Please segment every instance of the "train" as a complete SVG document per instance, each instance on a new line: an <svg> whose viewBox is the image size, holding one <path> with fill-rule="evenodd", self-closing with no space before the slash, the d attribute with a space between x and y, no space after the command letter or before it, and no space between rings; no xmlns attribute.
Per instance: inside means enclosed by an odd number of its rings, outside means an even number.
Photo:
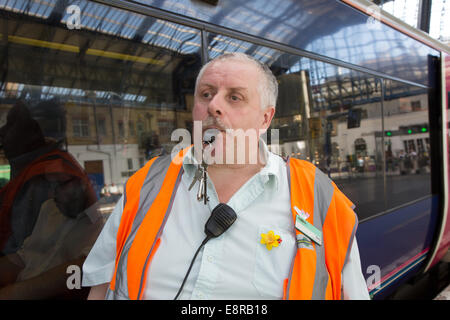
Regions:
<svg viewBox="0 0 450 320"><path fill-rule="evenodd" d="M202 65L221 54L233 52L244 52L267 64L279 81L279 91L276 112L270 129L277 129L279 139L267 141L270 150L278 154L310 161L327 174L354 204L359 223L356 235L362 268L371 298L376 300L391 299L431 274L439 276L441 268L450 262L449 153L450 47L383 11L372 2L361 0L281 0L277 1L257 0L91 0L0 0L0 55L1 63L0 119L3 124L8 122L10 111L19 100L27 104L31 116L40 126L43 136L56 142L76 159L92 182L104 220L112 210L128 178L157 153L170 152L176 143L170 134L177 128L192 129L192 114L195 79ZM0 153L1 185L7 185L13 169L6 154Z"/></svg>

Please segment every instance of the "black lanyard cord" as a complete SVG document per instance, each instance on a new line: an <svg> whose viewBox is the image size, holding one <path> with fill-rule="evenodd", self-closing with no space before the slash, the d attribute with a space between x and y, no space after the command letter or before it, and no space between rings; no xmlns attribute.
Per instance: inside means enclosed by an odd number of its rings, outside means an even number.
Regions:
<svg viewBox="0 0 450 320"><path fill-rule="evenodd" d="M205 244L212 238L218 237L222 234L233 224L237 217L236 213L232 208L227 205L223 203L219 203L212 211L211 215L205 225L205 229L206 237L201 244L195 253L192 259L189 267L179 290L174 299L175 301L180 294L189 275L192 268L194 262L198 254Z"/></svg>
<svg viewBox="0 0 450 320"><path fill-rule="evenodd" d="M189 275L195 260L198 254L203 247L212 237L208 236L203 240L203 241L195 253L192 259L189 267L182 283L180 288L179 289L177 294L174 299L175 300L177 300L178 297L182 291L182 290Z"/></svg>

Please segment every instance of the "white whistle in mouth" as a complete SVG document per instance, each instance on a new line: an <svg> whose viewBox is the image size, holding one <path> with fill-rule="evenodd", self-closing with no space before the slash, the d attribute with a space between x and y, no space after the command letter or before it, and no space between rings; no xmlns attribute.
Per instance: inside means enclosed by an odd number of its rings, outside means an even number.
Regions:
<svg viewBox="0 0 450 320"><path fill-rule="evenodd" d="M216 137L220 132L218 129L208 129L204 132L203 137L203 143L210 144L211 144L215 141Z"/></svg>

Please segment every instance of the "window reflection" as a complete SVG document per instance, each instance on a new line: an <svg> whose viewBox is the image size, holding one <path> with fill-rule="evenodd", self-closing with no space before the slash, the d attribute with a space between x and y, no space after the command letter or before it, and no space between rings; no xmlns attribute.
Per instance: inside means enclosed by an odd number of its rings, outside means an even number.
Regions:
<svg viewBox="0 0 450 320"><path fill-rule="evenodd" d="M381 80L368 75L318 61L285 53L272 49L249 44L243 41L212 35L209 47L210 56L216 56L222 53L240 51L251 54L256 58L269 65L279 81L279 94L275 116L272 122L272 129L279 129L279 145L270 144L271 150L282 156L289 156L310 161L334 180L339 187L356 205L356 212L361 220L422 197L427 196L431 193L430 160L430 147L428 121L428 98L426 90L409 86L391 81L386 81L384 98L381 94Z"/></svg>
<svg viewBox="0 0 450 320"><path fill-rule="evenodd" d="M67 265L82 265L104 222L123 192L124 184L149 158L171 150L176 143L169 140L173 129L185 127L191 120L191 109L195 78L201 66L199 30L86 1L78 1L82 13L80 30L66 28L67 17L62 6L50 6L46 3L35 4L46 8L45 14L27 19L29 7L19 16L11 12L0 19L2 30L0 49L2 53L2 79L0 94L1 147L0 158L0 202L2 206L0 260L0 298L54 298L86 296L86 290L67 290ZM35 284L42 281L61 284L52 291Z"/></svg>
<svg viewBox="0 0 450 320"><path fill-rule="evenodd" d="M431 194L430 145L428 115L428 94L427 89L414 87L390 80L385 82L386 86L384 101L385 141L386 168L387 182L387 207L390 208L422 198Z"/></svg>
<svg viewBox="0 0 450 320"><path fill-rule="evenodd" d="M242 41L221 36L212 35L209 47L210 56L215 56L225 52L242 51L250 54L268 65L277 77L279 85L279 94L276 110L271 129L277 129L279 134L279 144L269 144L270 149L281 156L287 156L310 161L336 182L339 187L356 205L356 211L360 220L385 210L384 199L383 161L381 95L381 82L374 77L311 59L284 53L280 51L249 44Z"/></svg>

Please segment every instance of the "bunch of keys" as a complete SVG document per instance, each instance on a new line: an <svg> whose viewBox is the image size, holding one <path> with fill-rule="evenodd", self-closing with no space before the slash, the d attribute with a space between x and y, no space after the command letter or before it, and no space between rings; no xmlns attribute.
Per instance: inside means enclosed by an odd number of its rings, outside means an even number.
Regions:
<svg viewBox="0 0 450 320"><path fill-rule="evenodd" d="M203 201L205 205L209 201L209 197L207 195L207 169L208 165L202 158L202 164L198 166L196 171L192 182L189 187L189 192L193 188L197 181L199 181L199 187L197 193L197 201ZM210 130L205 133L204 141L202 141L210 146L215 140L215 134L216 134L215 130Z"/></svg>
<svg viewBox="0 0 450 320"><path fill-rule="evenodd" d="M196 171L192 182L188 189L189 191L193 188L197 181L199 181L199 187L197 193L197 198L198 202L203 200L205 205L209 201L209 197L207 195L207 164L203 161L201 165L198 165L198 167Z"/></svg>

